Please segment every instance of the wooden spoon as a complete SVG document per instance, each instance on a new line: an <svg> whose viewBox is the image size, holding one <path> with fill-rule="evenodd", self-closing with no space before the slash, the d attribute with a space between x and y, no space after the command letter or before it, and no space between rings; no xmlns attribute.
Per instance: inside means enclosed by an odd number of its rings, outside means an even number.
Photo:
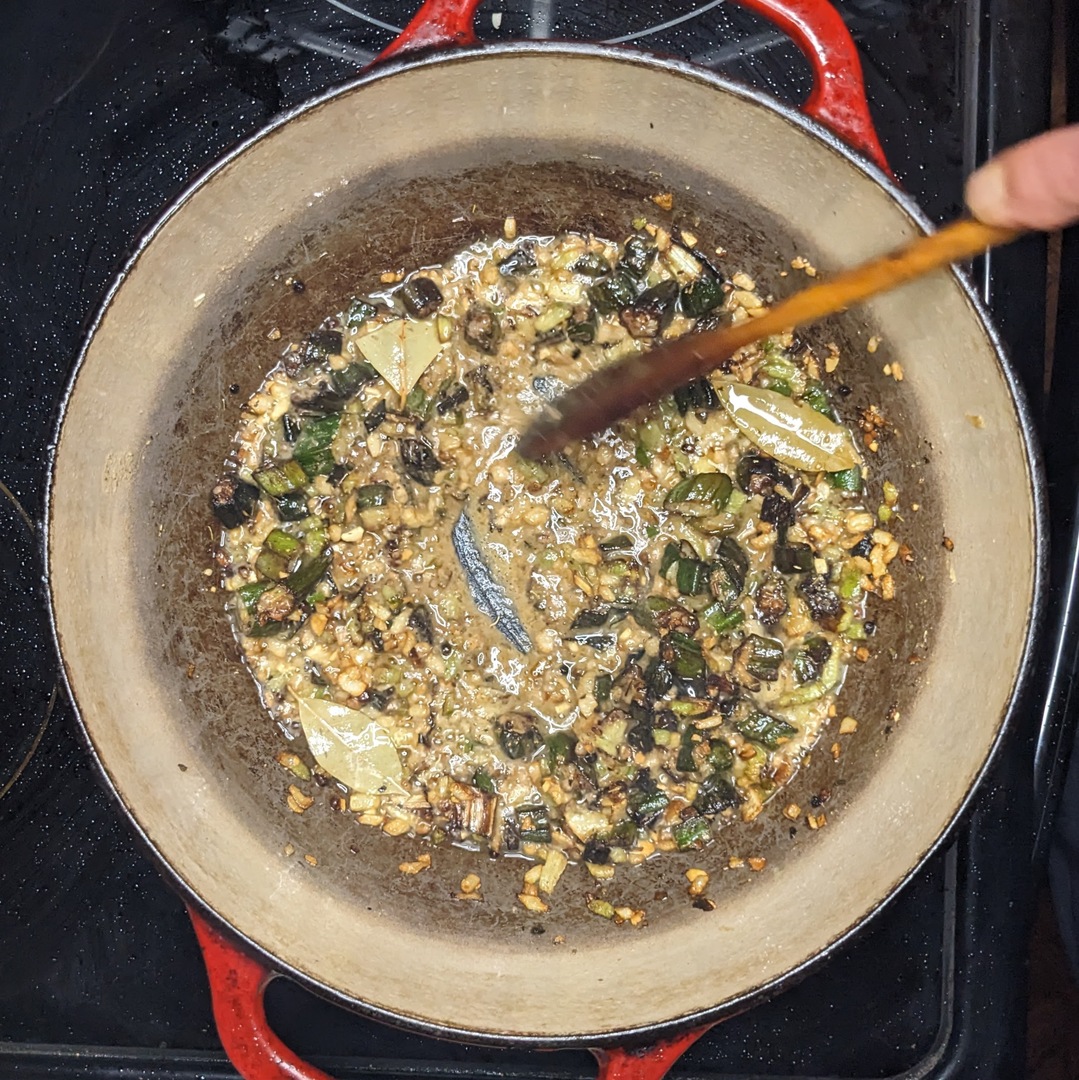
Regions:
<svg viewBox="0 0 1079 1080"><path fill-rule="evenodd" d="M525 457L538 458L557 451L567 443L602 430L640 406L658 399L724 362L739 349L762 338L818 320L913 279L1015 239L1021 232L965 217L889 253L802 290L759 316L712 331L688 334L605 367L572 388L537 417L522 438L517 450Z"/></svg>

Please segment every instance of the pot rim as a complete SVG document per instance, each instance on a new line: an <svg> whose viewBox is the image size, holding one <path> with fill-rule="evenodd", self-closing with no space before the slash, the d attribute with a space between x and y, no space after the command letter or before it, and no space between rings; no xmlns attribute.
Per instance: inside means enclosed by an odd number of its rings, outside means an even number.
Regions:
<svg viewBox="0 0 1079 1080"><path fill-rule="evenodd" d="M60 436L81 369L99 327L115 297L161 230L209 180L256 144L307 112L376 83L435 65L465 64L478 60L535 55L575 56L637 65L698 82L774 112L812 138L817 139L884 189L919 231L932 232L933 223L913 199L892 178L823 125L759 89L678 59L626 47L580 42L524 41L423 52L384 62L285 111L199 172L144 231L100 302L85 333L60 402L50 443L41 536L50 629L63 681L79 733L108 792L123 811L142 846L180 896L266 966L271 977L283 975L330 1002L376 1020L426 1036L491 1046L556 1049L619 1047L653 1043L693 1027L709 1025L759 1004L794 985L856 937L906 886L956 833L997 755L1029 686L1044 617L1048 547L1046 480L1034 421L1023 389L1008 360L1007 351L981 299L967 275L955 267L949 269L997 357L1015 410L1031 485L1034 558L1032 596L1017 675L989 750L948 823L883 898L816 954L771 981L714 1006L679 1015L660 1022L583 1035L546 1036L478 1031L442 1024L368 1003L336 990L289 965L233 927L207 903L161 853L140 822L98 754L77 700L61 647L52 587L51 538L53 493Z"/></svg>

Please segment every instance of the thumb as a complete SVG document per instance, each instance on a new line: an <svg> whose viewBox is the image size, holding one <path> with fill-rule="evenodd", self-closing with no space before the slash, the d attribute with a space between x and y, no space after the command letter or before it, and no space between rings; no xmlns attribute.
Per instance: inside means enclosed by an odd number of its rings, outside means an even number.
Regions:
<svg viewBox="0 0 1079 1080"><path fill-rule="evenodd" d="M1079 219L1079 124L1051 131L1011 147L993 158L969 177L965 192L966 203L974 216L987 223L1002 226L1049 230L1065 227Z"/></svg>

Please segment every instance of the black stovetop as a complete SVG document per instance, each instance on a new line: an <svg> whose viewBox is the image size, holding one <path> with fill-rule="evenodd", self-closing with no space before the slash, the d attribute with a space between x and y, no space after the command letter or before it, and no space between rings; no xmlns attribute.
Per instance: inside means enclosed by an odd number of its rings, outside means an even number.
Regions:
<svg viewBox="0 0 1079 1080"><path fill-rule="evenodd" d="M0 479L19 499L29 518L0 497L0 703L0 1076L180 1078L233 1076L216 1040L200 957L181 900L165 886L96 782L57 680L42 604L37 540L27 525L40 518L45 465L55 406L88 319L140 233L201 168L281 110L348 76L391 40L413 5L385 0L111 0L46 0L4 10L7 49L0 108ZM671 1075L686 1077L960 1077L1020 1075L1023 1050L1025 947L1042 808L1051 806L1063 706L1043 689L1070 674L1071 646L1054 662L1051 633L1038 680L965 827L855 943L792 990L716 1028L689 1052ZM993 149L1048 124L1051 0L847 0L839 5L861 46L871 103L884 148L899 179L938 221L959 209L963 174ZM478 18L482 39L534 36L620 39L703 63L796 102L810 89L809 70L792 45L732 3L488 0ZM339 1077L574 1077L595 1074L586 1053L495 1050L437 1042L362 1020L279 980L268 993L270 1017L288 1043ZM1054 540L1052 630L1075 547L1071 533L1076 475L1067 412L1054 407L1045 365L1045 243L1035 238L999 253L975 271L1042 424L1050 471Z"/></svg>

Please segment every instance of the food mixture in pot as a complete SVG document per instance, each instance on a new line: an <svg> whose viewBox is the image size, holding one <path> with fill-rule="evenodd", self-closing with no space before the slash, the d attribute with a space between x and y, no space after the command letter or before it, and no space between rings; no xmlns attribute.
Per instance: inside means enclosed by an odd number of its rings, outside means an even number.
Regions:
<svg viewBox="0 0 1079 1080"><path fill-rule="evenodd" d="M590 370L666 338L753 316L764 305L752 279L722 269L689 237L648 226L621 242L580 235L518 237L510 220L504 237L464 249L443 266L418 270L352 302L292 345L245 407L226 474L212 490L213 509L224 529L218 557L235 631L268 709L285 735L279 761L303 781L318 773L338 784L337 807L387 831L522 853L542 861L545 892L574 859L602 878L657 851L699 848L730 820L751 821L792 776L828 721L853 653L870 633L865 596L893 597L890 563L901 547L862 499L864 463L822 382L830 356L790 334L744 350L722 368L597 437L546 461L525 460L514 451L519 434L538 410ZM294 784L288 805L302 813L311 798Z"/></svg>

